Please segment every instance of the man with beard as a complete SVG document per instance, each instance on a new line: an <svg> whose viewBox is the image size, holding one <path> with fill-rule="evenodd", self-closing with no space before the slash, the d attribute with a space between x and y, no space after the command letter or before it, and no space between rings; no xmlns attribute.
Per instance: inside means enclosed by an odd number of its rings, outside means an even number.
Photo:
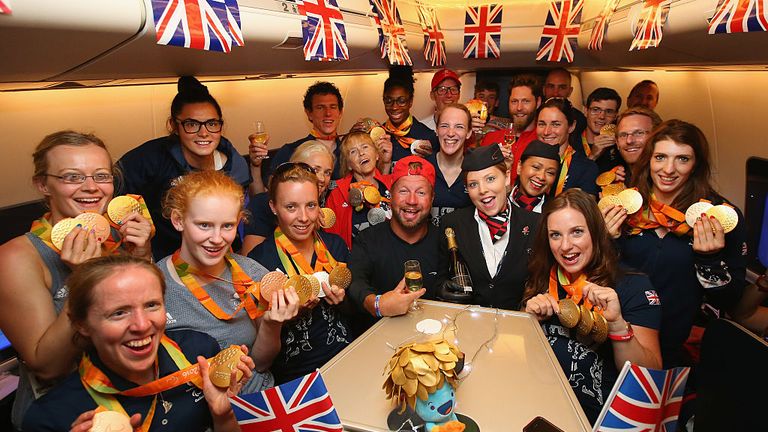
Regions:
<svg viewBox="0 0 768 432"><path fill-rule="evenodd" d="M510 115L512 122L508 129L488 133L483 139L481 146L500 145L508 168L515 167L527 145L536 138L536 130L534 120L537 109L542 104L542 96L540 83L534 75L517 75L510 83L510 89L508 105ZM517 174L514 169L509 175L510 184L514 184Z"/></svg>
<svg viewBox="0 0 768 432"><path fill-rule="evenodd" d="M436 253L439 241L438 229L430 223L430 212L434 194L435 168L423 158L413 155L401 159L394 167L392 175L391 201L392 217L388 222L378 224L360 233L354 240L349 265L352 275L352 283L348 291L349 296L363 314L354 324L355 330L362 332L375 322L375 317L404 315L412 302L421 297L435 298L435 284L438 262ZM404 263L408 260L419 260L421 267L424 288L414 292L408 291L404 281Z"/></svg>

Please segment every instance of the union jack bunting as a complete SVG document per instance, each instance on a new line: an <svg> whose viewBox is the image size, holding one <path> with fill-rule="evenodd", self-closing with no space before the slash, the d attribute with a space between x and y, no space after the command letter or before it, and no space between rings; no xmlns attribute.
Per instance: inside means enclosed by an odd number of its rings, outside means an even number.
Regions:
<svg viewBox="0 0 768 432"><path fill-rule="evenodd" d="M626 362L595 424L593 431L600 432L633 431L674 432L682 402L686 382L688 378L690 368L682 367L665 370L658 370L645 368Z"/></svg>
<svg viewBox="0 0 768 432"><path fill-rule="evenodd" d="M640 17L634 29L634 37L629 50L638 49L645 49L653 47L658 47L662 39L663 26L667 19L670 7L669 0L645 0L643 6Z"/></svg>
<svg viewBox="0 0 768 432"><path fill-rule="evenodd" d="M395 0L369 0L372 10L373 15L372 19L373 23L377 28L379 33L379 44L383 58L387 58L389 63L393 65L413 65L407 50L405 32Z"/></svg>
<svg viewBox="0 0 768 432"><path fill-rule="evenodd" d="M595 24L592 30L590 40L588 44L588 50L602 50L602 44L608 24L617 7L620 0L607 0L604 7L596 19Z"/></svg>
<svg viewBox="0 0 768 432"><path fill-rule="evenodd" d="M574 49L576 48L584 0L551 0L549 9L542 32L539 49L535 59L553 62L573 62L574 56Z"/></svg>
<svg viewBox="0 0 768 432"><path fill-rule="evenodd" d="M763 31L768 31L768 0L719 0L718 5L715 12L709 21L709 26L708 30L710 34L723 33L733 33Z"/></svg>
<svg viewBox="0 0 768 432"><path fill-rule="evenodd" d="M196 49L226 52L230 52L233 45L244 45L243 40L238 5L236 0L152 0L157 42L162 45L170 45Z"/></svg>
<svg viewBox="0 0 768 432"><path fill-rule="evenodd" d="M473 7L469 5L466 10L464 34L464 43L463 58L476 58L480 59L489 58L500 58L501 34L501 29L503 10L503 4L491 4Z"/></svg>
<svg viewBox="0 0 768 432"><path fill-rule="evenodd" d="M306 18L302 23L302 32L304 43L304 52L305 60L310 61L348 60L349 58L344 22L336 0L300 0L298 8L301 14Z"/></svg>
<svg viewBox="0 0 768 432"><path fill-rule="evenodd" d="M340 420L331 400L330 396L319 372L316 371L305 376L258 393L236 396L229 399L242 432L283 431L310 432L339 432L343 430Z"/></svg>
<svg viewBox="0 0 768 432"><path fill-rule="evenodd" d="M8 15L12 14L11 6L10 4L10 0L0 0L0 14L8 14Z"/></svg>
<svg viewBox="0 0 768 432"><path fill-rule="evenodd" d="M435 12L434 8L426 6L422 3L418 1L418 14L424 36L424 51L425 59L430 62L432 66L443 66L446 62L446 53L444 37Z"/></svg>

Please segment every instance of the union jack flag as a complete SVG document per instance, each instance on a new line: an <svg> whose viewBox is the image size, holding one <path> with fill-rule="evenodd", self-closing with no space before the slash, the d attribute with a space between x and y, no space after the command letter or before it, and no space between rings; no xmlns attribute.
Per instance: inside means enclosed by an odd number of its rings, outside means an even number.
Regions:
<svg viewBox="0 0 768 432"><path fill-rule="evenodd" d="M500 58L501 34L501 29L503 10L503 4L490 4L473 7L469 5L466 10L464 34L464 43L463 58Z"/></svg>
<svg viewBox="0 0 768 432"><path fill-rule="evenodd" d="M664 23L666 22L670 7L669 0L645 0L643 6L640 17L634 29L634 37L629 50L638 49L645 49L658 46L662 40Z"/></svg>
<svg viewBox="0 0 768 432"><path fill-rule="evenodd" d="M763 31L768 31L768 0L719 0L716 10L709 22L709 26L708 30L710 34L723 33L733 33Z"/></svg>
<svg viewBox="0 0 768 432"><path fill-rule="evenodd" d="M196 49L226 52L230 52L233 45L240 46L244 45L242 34L238 4L236 0L152 0L157 42L162 45L170 45Z"/></svg>
<svg viewBox="0 0 768 432"><path fill-rule="evenodd" d="M237 396L230 398L234 413L243 432L286 431L305 432L339 432L343 431L341 423L319 371L315 372L276 387L265 390L259 393Z"/></svg>
<svg viewBox="0 0 768 432"><path fill-rule="evenodd" d="M626 362L595 424L593 431L598 432L633 431L664 432L675 432L677 421L690 368L682 367L665 370L658 370L645 368Z"/></svg>
<svg viewBox="0 0 768 432"><path fill-rule="evenodd" d="M552 62L562 62L565 58L565 62L572 63L574 58L574 49L576 48L584 0L551 0L549 7L549 11L543 28L536 60L542 60Z"/></svg>
<svg viewBox="0 0 768 432"><path fill-rule="evenodd" d="M609 21L616 9L620 0L606 0L605 6L596 19L595 24L592 30L590 40L588 44L588 50L602 50L602 44Z"/></svg>
<svg viewBox="0 0 768 432"><path fill-rule="evenodd" d="M648 290L644 292L647 299L648 299L649 305L659 305L661 304L660 299L656 291L654 290Z"/></svg>
<svg viewBox="0 0 768 432"><path fill-rule="evenodd" d="M430 61L432 66L443 66L446 62L446 53L444 37L435 12L434 8L426 6L422 3L418 1L418 10L419 18L424 36L424 53L426 61Z"/></svg>
<svg viewBox="0 0 768 432"><path fill-rule="evenodd" d="M373 15L372 19L373 23L377 28L379 33L379 44L383 58L387 58L390 64L395 65L413 65L407 50L405 32L395 0L369 0L372 10Z"/></svg>
<svg viewBox="0 0 768 432"><path fill-rule="evenodd" d="M0 14L8 14L8 15L12 14L11 6L10 4L10 0L0 0Z"/></svg>
<svg viewBox="0 0 768 432"><path fill-rule="evenodd" d="M302 24L302 31L304 42L304 50L305 60L323 61L349 59L348 49L346 41L346 33L342 15L336 0L304 0L299 2L299 12L307 18Z"/></svg>

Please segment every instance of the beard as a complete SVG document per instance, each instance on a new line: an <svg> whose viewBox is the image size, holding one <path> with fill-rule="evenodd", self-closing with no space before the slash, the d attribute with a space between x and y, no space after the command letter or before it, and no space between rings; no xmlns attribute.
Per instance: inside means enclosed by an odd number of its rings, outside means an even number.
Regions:
<svg viewBox="0 0 768 432"><path fill-rule="evenodd" d="M428 220L430 216L430 212L423 212L416 220L410 221L403 220L399 212L393 209L392 215L392 219L398 224L405 229L413 229L419 227Z"/></svg>
<svg viewBox="0 0 768 432"><path fill-rule="evenodd" d="M513 117L513 127L515 131L521 132L525 130L533 121L535 116L535 111L522 118L518 117Z"/></svg>

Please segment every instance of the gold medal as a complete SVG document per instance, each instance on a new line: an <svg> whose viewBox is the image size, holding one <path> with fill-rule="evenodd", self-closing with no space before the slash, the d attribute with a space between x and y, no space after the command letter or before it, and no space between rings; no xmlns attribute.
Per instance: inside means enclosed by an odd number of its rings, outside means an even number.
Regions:
<svg viewBox="0 0 768 432"><path fill-rule="evenodd" d="M715 217L721 224L725 234L734 230L738 223L738 213L732 207L725 205L717 205L707 210L706 215Z"/></svg>
<svg viewBox="0 0 768 432"><path fill-rule="evenodd" d="M594 325L591 332L591 336L595 342L599 344L603 342L607 339L608 331L608 326L607 321L601 313L597 312L593 312L594 321Z"/></svg>
<svg viewBox="0 0 768 432"><path fill-rule="evenodd" d="M386 216L386 211L379 207L374 207L369 210L367 214L367 219L370 225L376 225L382 222L386 221L387 217Z"/></svg>
<svg viewBox="0 0 768 432"><path fill-rule="evenodd" d="M141 213L141 204L135 198L128 196L119 196L112 199L108 205L107 210L107 214L110 220L118 225L122 225L124 219L132 213Z"/></svg>
<svg viewBox="0 0 768 432"><path fill-rule="evenodd" d="M601 211L601 212L608 208L619 205L623 205L622 200L616 195L604 195L598 203L598 207Z"/></svg>
<svg viewBox="0 0 768 432"><path fill-rule="evenodd" d="M366 186L363 191L363 196L366 202L371 205L374 206L378 205L381 201L381 195L378 190L378 189L372 186Z"/></svg>
<svg viewBox="0 0 768 432"><path fill-rule="evenodd" d="M612 183L613 183L616 178L616 174L615 171L611 170L612 171L607 171L602 173L598 176L596 180L596 184L602 187L602 186L606 186Z"/></svg>
<svg viewBox="0 0 768 432"><path fill-rule="evenodd" d="M566 298L559 300L558 304L560 309L558 317L562 325L567 328L572 328L576 326L579 321L579 316L580 312L579 308L574 301L570 298Z"/></svg>
<svg viewBox="0 0 768 432"><path fill-rule="evenodd" d="M594 324L594 319L590 310L583 304L579 306L580 315L579 313L579 321L576 327L577 334L581 336L588 336L590 333Z"/></svg>
<svg viewBox="0 0 768 432"><path fill-rule="evenodd" d="M612 183L603 187L602 190L603 196L612 195L616 195L627 188L623 182L618 182L620 183Z"/></svg>
<svg viewBox="0 0 768 432"><path fill-rule="evenodd" d="M272 293L280 289L282 289L285 283L288 279L286 275L280 272L276 271L272 271L264 275L261 280L260 285L260 294L267 302L271 302Z"/></svg>
<svg viewBox="0 0 768 432"><path fill-rule="evenodd" d="M242 350L237 345L233 345L221 351L210 361L209 368L209 376L213 384L221 388L228 388L230 385L232 371L236 370L236 380L240 380L243 376L243 372L237 368L240 358L243 354Z"/></svg>
<svg viewBox="0 0 768 432"><path fill-rule="evenodd" d="M347 267L342 265L339 265L330 271L329 280L330 285L336 285L338 288L346 290L351 283L352 279L352 273Z"/></svg>
<svg viewBox="0 0 768 432"><path fill-rule="evenodd" d="M615 136L616 134L616 125L612 124L607 124L603 126L602 126L600 130L600 135L606 135Z"/></svg>
<svg viewBox="0 0 768 432"><path fill-rule="evenodd" d="M286 290L293 287L297 294L299 298L299 304L303 305L309 301L312 296L312 284L305 278L301 275L295 275L288 278L288 279L282 287Z"/></svg>
<svg viewBox="0 0 768 432"><path fill-rule="evenodd" d="M374 126L374 127L370 129L369 135L374 143L376 143L379 139L385 135L386 135L386 130L379 126Z"/></svg>
<svg viewBox="0 0 768 432"><path fill-rule="evenodd" d="M319 219L318 220L321 227L327 229L332 228L335 224L336 220L336 216L333 210L329 208L325 207L320 209Z"/></svg>
<svg viewBox="0 0 768 432"><path fill-rule="evenodd" d="M66 236L75 228L83 225L83 221L77 220L73 218L66 218L61 220L53 226L51 233L51 241L58 250L62 250L63 242Z"/></svg>
<svg viewBox="0 0 768 432"><path fill-rule="evenodd" d="M82 222L83 229L88 230L93 230L96 240L101 244L109 238L111 229L108 220L99 214L95 213L83 213L74 218L74 219Z"/></svg>
<svg viewBox="0 0 768 432"><path fill-rule="evenodd" d="M122 413L114 411L100 411L95 414L92 420L93 424L89 432L133 432L133 428L130 423L130 418L126 415Z"/></svg>
<svg viewBox="0 0 768 432"><path fill-rule="evenodd" d="M713 206L710 202L704 201L699 201L689 206L685 213L685 218L686 222L689 226L693 228L696 222L701 215L707 213Z"/></svg>
<svg viewBox="0 0 768 432"><path fill-rule="evenodd" d="M311 295L315 297L319 297L319 295L322 290L320 285L320 281L313 275L305 275L301 275L304 277L310 282L312 289Z"/></svg>
<svg viewBox="0 0 768 432"><path fill-rule="evenodd" d="M637 190L633 189L625 189L616 195L622 200L622 206L626 209L628 214L634 214L642 208L643 202L643 197Z"/></svg>

